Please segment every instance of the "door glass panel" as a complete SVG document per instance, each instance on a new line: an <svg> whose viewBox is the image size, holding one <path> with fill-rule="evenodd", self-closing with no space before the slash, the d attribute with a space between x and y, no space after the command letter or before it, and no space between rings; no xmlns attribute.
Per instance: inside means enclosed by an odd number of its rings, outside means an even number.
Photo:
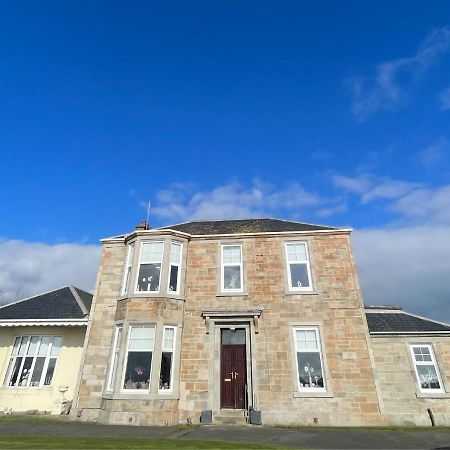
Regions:
<svg viewBox="0 0 450 450"><path fill-rule="evenodd" d="M222 329L222 345L245 345L245 329L237 329L233 330L229 329Z"/></svg>

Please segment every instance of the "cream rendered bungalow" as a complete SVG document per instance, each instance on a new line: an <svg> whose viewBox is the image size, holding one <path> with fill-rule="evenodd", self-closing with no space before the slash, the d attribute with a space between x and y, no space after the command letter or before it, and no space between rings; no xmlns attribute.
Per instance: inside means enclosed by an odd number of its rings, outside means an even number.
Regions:
<svg viewBox="0 0 450 450"><path fill-rule="evenodd" d="M0 413L12 414L34 411L44 413L60 414L67 402L73 399L79 372L92 298L91 294L73 286L68 286L63 288L28 298L0 307L0 375L2 382L0 389Z"/></svg>
<svg viewBox="0 0 450 450"><path fill-rule="evenodd" d="M274 424L365 425L402 424L429 425L431 415L437 424L450 424L450 326L409 314L397 308L364 308L351 248L350 230L274 219L237 220L190 222L152 230L144 223L131 233L102 240L103 250L98 276L74 413L83 420L138 425L229 422Z"/></svg>

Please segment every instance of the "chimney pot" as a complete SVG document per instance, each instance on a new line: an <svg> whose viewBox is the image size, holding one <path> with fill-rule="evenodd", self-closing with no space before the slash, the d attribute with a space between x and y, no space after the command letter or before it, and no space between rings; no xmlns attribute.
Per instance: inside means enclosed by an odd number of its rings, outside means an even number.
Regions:
<svg viewBox="0 0 450 450"><path fill-rule="evenodd" d="M150 228L149 224L146 220L142 220L135 228L136 231L145 230L151 229Z"/></svg>

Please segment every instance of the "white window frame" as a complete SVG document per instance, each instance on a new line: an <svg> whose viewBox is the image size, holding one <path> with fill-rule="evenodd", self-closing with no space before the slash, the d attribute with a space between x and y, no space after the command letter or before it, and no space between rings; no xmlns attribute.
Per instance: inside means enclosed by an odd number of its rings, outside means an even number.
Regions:
<svg viewBox="0 0 450 450"><path fill-rule="evenodd" d="M180 294L181 271L183 259L183 243L175 241L171 241L170 244L169 261L169 265L167 283L167 290L168 294L176 295ZM171 270L172 266L178 267L177 278L177 291L170 291L170 286ZM171 255L172 245L176 245L180 247L180 258L179 262L172 262Z"/></svg>
<svg viewBox="0 0 450 450"><path fill-rule="evenodd" d="M166 325L168 326L164 326L163 333L163 337L161 353L161 363L162 361L162 352L168 353L172 353L171 363L170 384L170 389L159 389L159 379L158 382L158 394L171 393L173 392L174 373L175 357L176 344L177 334L177 326ZM173 340L173 344L172 349L167 349L169 348L164 347L164 341L165 333L166 329L173 329L174 331ZM161 371L161 366L160 369Z"/></svg>
<svg viewBox="0 0 450 450"><path fill-rule="evenodd" d="M228 244L221 244L221 293L232 293L234 292L239 293L244 291L243 263L243 248L242 244L238 243L232 243ZM224 269L229 266L240 266L240 275L241 287L237 289L225 289ZM240 247L240 253L241 257L240 259L240 263L224 263L224 247Z"/></svg>
<svg viewBox="0 0 450 450"><path fill-rule="evenodd" d="M418 387L421 393L444 393L444 387L437 362L435 356L433 346L430 344L410 344L409 347L412 360L414 367L414 371L416 376L416 380L418 384ZM417 366L421 366L422 365L433 365L436 372L440 387L439 389L427 388L422 388ZM428 348L431 356L431 361L417 361L415 358L414 349L419 347L424 347Z"/></svg>
<svg viewBox="0 0 450 450"><path fill-rule="evenodd" d="M313 291L312 275L311 274L310 261L308 245L307 241L290 241L284 243L285 251L285 256L286 266L288 281L288 290L294 292L309 292ZM309 287L293 287L292 284L291 272L290 267L292 265L306 265L309 282ZM288 256L288 245L304 245L305 249L306 261L304 262L290 262Z"/></svg>
<svg viewBox="0 0 450 450"><path fill-rule="evenodd" d="M121 393L140 394L144 393L149 394L151 387L153 372L155 356L155 347L157 327L156 324L133 324L128 326L128 330L127 343L125 349L123 361L123 371L121 379ZM131 332L133 327L137 328L144 327L150 327L154 328L154 336L153 345L152 349L142 350L137 351L133 350L133 352L152 352L152 357L150 370L149 377L149 386L148 390L142 389L125 389L124 387L126 371L128 360L129 347L131 336Z"/></svg>
<svg viewBox="0 0 450 450"><path fill-rule="evenodd" d="M162 279L163 273L163 264L164 258L165 240L145 240L140 243L139 256L139 260L136 273L135 282L135 287L134 294L142 295L149 294L158 294L161 290ZM140 268L142 263L141 264L142 256L142 250L145 243L162 243L162 256L160 261L151 261L144 264L156 264L160 263L161 266L160 271L160 276L158 286L158 290L152 291L139 291L138 289Z"/></svg>
<svg viewBox="0 0 450 450"><path fill-rule="evenodd" d="M128 293L131 281L132 268L133 264L133 260L135 244L134 242L130 242L127 247L127 254L125 267L123 276L121 292L122 297Z"/></svg>
<svg viewBox="0 0 450 450"><path fill-rule="evenodd" d="M296 381L297 387L299 392L306 393L306 392L313 393L327 393L327 380L323 356L322 352L321 337L319 327L311 326L293 326L294 352L295 350ZM319 353L324 387L304 387L300 386L300 382L298 357L298 353ZM314 331L315 333L317 345L318 349L297 349L297 342L296 331Z"/></svg>
<svg viewBox="0 0 450 450"><path fill-rule="evenodd" d="M55 379L57 369L63 344L63 336L57 335L19 335L14 337L13 345L8 362L7 370L2 386L10 389L34 389L51 387ZM26 358L33 358L29 371L29 376L26 385L22 386L15 385L11 386L9 385L14 370L15 362L18 357L22 357L17 379L19 379L22 373ZM39 384L35 386L30 386L36 361L38 357L45 358L41 375L39 380ZM50 384L45 384L45 380L49 363L51 359L56 359L55 365L51 382ZM39 356L38 354L42 341L44 337L52 338L51 339L45 356ZM56 338L60 338L61 342L58 355L56 357L51 355L53 347L53 343ZM35 351L33 355L28 355L27 353L33 337L38 337L38 342ZM23 357L18 354L22 340L22 339L27 338L28 339ZM14 348L14 344L18 338L19 342L16 355L13 356Z"/></svg>
<svg viewBox="0 0 450 450"><path fill-rule="evenodd" d="M115 326L115 331L111 356L110 360L110 364L108 376L107 391L113 391L114 387L114 382L116 377L119 357L120 347L120 342L122 337L123 329L123 324L119 324Z"/></svg>

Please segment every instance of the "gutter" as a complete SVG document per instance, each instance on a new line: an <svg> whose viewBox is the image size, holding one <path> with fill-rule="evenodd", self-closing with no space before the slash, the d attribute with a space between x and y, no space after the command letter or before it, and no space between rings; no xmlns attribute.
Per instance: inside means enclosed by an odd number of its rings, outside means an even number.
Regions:
<svg viewBox="0 0 450 450"><path fill-rule="evenodd" d="M84 319L50 319L52 320L44 319L40 320L34 319L25 319L19 320L15 319L1 320L0 323L0 327L12 327L35 326L49 326L68 327L73 326L77 327L82 326L87 326L88 322L88 318Z"/></svg>

